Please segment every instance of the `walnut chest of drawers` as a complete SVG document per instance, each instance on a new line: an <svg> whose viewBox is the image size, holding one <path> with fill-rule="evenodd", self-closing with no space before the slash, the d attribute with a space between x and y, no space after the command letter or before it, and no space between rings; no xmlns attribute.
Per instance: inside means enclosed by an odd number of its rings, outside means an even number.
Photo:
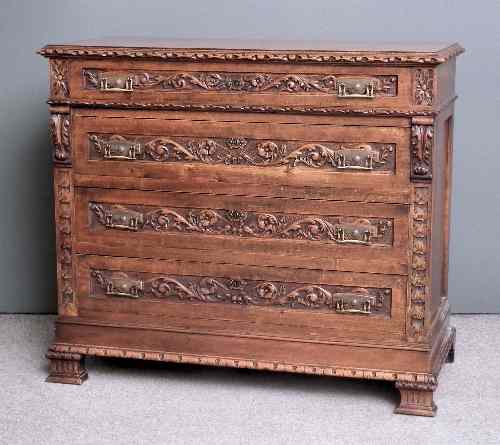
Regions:
<svg viewBox="0 0 500 445"><path fill-rule="evenodd" d="M394 381L402 396L397 413L431 416L437 411L432 397L443 362L453 360L455 333L449 322L447 279L455 59L464 50L458 45L386 46L338 45L326 43L189 41L145 42L90 41L66 45L48 45L39 52L49 59L50 91L50 130L53 143L55 210L57 238L58 314L55 341L47 354L50 364L48 381L80 384L87 378L84 356L107 356Z"/></svg>

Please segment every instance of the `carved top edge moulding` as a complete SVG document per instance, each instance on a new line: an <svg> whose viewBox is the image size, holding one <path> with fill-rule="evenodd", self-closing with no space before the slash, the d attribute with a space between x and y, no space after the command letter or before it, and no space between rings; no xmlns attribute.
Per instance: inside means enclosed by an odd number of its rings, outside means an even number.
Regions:
<svg viewBox="0 0 500 445"><path fill-rule="evenodd" d="M107 41L90 41L59 45L47 45L37 52L43 56L55 58L68 57L102 59L112 57L135 59L150 59L180 61L260 62L330 64L355 64L422 65L438 65L460 54L465 50L458 44L429 44L417 46L402 44L395 46L378 45L371 43L365 47L362 43L346 43L341 45L333 42L293 42L279 41L275 42L249 41L233 42L235 41L185 40L155 41L121 41L109 40Z"/></svg>

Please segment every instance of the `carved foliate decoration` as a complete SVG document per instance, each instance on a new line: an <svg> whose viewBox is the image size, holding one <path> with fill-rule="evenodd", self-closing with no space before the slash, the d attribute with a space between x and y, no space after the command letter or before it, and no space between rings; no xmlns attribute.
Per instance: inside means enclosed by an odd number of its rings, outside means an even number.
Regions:
<svg viewBox="0 0 500 445"><path fill-rule="evenodd" d="M264 167L275 166L285 166L292 168L299 166L318 169L369 171L395 171L395 144L387 144L370 142L365 143L307 142L250 139L239 137L227 139L215 138L196 138L160 136L149 136L138 137L115 135L106 135L90 134L89 139L91 159L126 160L143 160L157 162L192 162L210 164L245 165Z"/></svg>
<svg viewBox="0 0 500 445"><path fill-rule="evenodd" d="M72 174L71 169L54 168L55 215L57 222L56 243L57 241L57 261L58 283L58 303L60 315L77 315L73 283L72 256L72 242L71 238L72 224L72 204L73 206Z"/></svg>
<svg viewBox="0 0 500 445"><path fill-rule="evenodd" d="M268 92L293 93L340 94L339 87L345 76L301 74L239 73L215 72L170 72L166 71L148 72L129 71L125 74L98 70L84 69L83 74L86 89L98 89L114 91L118 88L125 91L158 89L164 91L206 91L229 92L244 92L251 93ZM369 84L374 96L397 96L397 76L376 76L371 78L360 77L360 82ZM357 79L350 77L345 79L351 81Z"/></svg>
<svg viewBox="0 0 500 445"><path fill-rule="evenodd" d="M432 179L432 169L433 147L434 130L432 125L425 125L413 124L411 130L411 179L419 179L428 180Z"/></svg>
<svg viewBox="0 0 500 445"><path fill-rule="evenodd" d="M70 119L69 114L52 113L49 122L49 128L53 149L53 159L55 163L62 164L71 164L70 126Z"/></svg>
<svg viewBox="0 0 500 445"><path fill-rule="evenodd" d="M442 63L462 53L464 49L458 44L454 44L438 53L407 53L386 51L361 53L348 51L296 51L250 50L232 50L164 48L141 48L105 47L65 46L49 45L39 50L39 54L48 57L70 57L99 59L116 57L135 60L140 59L150 59L194 62L201 61L236 62L247 61L263 63L273 63L280 62L301 64L305 63L320 64L345 63L352 64L372 64L407 65L427 63L432 64Z"/></svg>
<svg viewBox="0 0 500 445"><path fill-rule="evenodd" d="M413 193L411 211L412 236L411 245L410 284L410 293L408 315L408 333L410 338L417 340L422 339L425 334L426 324L425 316L426 314L426 303L429 299L430 286L429 277L429 258L431 199L431 190L430 186L414 186Z"/></svg>
<svg viewBox="0 0 500 445"><path fill-rule="evenodd" d="M91 295L139 299L163 299L184 302L209 303L221 303L254 306L285 307L296 309L314 310L347 314L390 316L391 298L391 289L362 288L326 285L319 285L247 280L224 278L130 273L101 270L91 270Z"/></svg>
<svg viewBox="0 0 500 445"><path fill-rule="evenodd" d="M416 69L415 72L414 88L415 90L414 95L415 103L418 105L424 105L431 106L433 103L434 90L433 89L434 79L433 81L434 73L433 69Z"/></svg>
<svg viewBox="0 0 500 445"><path fill-rule="evenodd" d="M56 96L67 97L69 96L69 87L68 78L69 66L69 62L65 60L50 60L50 88L51 96L56 97Z"/></svg>
<svg viewBox="0 0 500 445"><path fill-rule="evenodd" d="M89 206L92 224L97 223L109 229L136 231L176 232L183 233L199 233L207 235L223 235L260 238L333 242L340 244L375 245L393 245L393 220L381 218L368 218L287 214L281 213L260 213L236 209L221 210L189 208L139 206L106 204L91 202Z"/></svg>

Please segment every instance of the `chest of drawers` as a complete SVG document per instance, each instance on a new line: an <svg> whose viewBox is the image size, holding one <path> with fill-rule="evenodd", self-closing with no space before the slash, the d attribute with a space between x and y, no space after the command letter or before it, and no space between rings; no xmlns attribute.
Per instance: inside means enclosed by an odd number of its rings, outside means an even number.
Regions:
<svg viewBox="0 0 500 445"><path fill-rule="evenodd" d="M54 185L57 246L58 312L55 341L47 354L50 364L48 381L81 384L87 377L84 356L107 356L394 381L402 396L395 412L431 416L437 411L432 399L441 365L454 357L455 331L449 324L447 280L455 57L463 51L459 45L386 46L288 42L264 43L207 41L133 42L88 42L66 45L48 45L39 52L49 59L50 93L50 131L54 148Z"/></svg>

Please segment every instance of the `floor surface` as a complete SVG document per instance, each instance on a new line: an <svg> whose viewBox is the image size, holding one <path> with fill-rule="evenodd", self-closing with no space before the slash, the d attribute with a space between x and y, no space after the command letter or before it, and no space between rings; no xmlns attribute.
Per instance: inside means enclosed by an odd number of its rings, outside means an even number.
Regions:
<svg viewBox="0 0 500 445"><path fill-rule="evenodd" d="M435 398L438 408L437 418L424 418L392 414L399 397L392 383L301 375L112 359L88 359L89 380L81 386L44 383L48 366L44 356L53 334L52 316L0 315L0 445L40 445L157 444L174 445L305 444L309 445L378 444L391 445L500 444L500 315L454 316L452 321L457 329L457 346L454 364L444 366Z"/></svg>

